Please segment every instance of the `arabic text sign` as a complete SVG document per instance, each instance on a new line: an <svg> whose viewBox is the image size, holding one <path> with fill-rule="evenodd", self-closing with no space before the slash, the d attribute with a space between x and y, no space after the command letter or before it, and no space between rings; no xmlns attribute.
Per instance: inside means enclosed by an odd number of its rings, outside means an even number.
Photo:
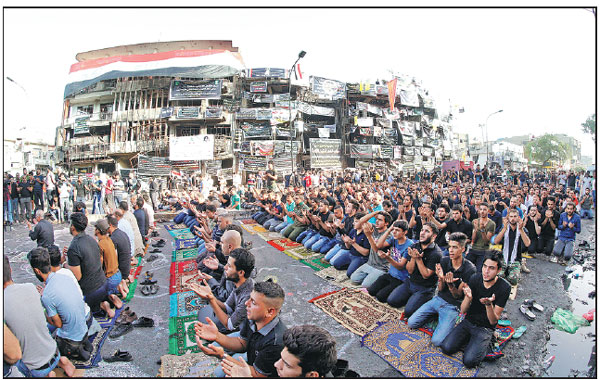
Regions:
<svg viewBox="0 0 600 380"><path fill-rule="evenodd" d="M170 160L174 161L187 160L214 160L214 135L194 135L196 136L175 137L170 139Z"/></svg>
<svg viewBox="0 0 600 380"><path fill-rule="evenodd" d="M341 147L341 140L337 139L322 139L310 138L310 162L311 168L341 168L341 161L340 157Z"/></svg>
<svg viewBox="0 0 600 380"><path fill-rule="evenodd" d="M219 99L221 95L222 80L173 80L170 87L169 100L178 100L201 99Z"/></svg>

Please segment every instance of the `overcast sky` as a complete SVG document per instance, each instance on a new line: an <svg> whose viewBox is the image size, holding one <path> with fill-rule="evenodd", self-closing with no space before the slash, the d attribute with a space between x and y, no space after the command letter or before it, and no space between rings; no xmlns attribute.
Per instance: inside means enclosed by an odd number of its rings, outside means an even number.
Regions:
<svg viewBox="0 0 600 380"><path fill-rule="evenodd" d="M4 78L4 138L14 137L20 127L26 126L26 135L53 141L55 128L60 125L63 95L69 69L77 53L111 46L160 41L216 39L230 40L239 48L247 67L290 67L301 49L308 53L300 62L304 74L348 81L390 79L389 70L414 76L435 96L439 112L445 114L451 104L464 107L465 113L457 115L454 129L481 138L481 128L489 114L500 109L505 111L488 118L489 139L525 134L566 133L582 141L582 154L594 156L594 146L590 138L582 133L580 124L595 111L595 18L591 12L583 9L292 9L237 9L231 10L185 9L4 9L4 74L18 82L26 91Z"/></svg>

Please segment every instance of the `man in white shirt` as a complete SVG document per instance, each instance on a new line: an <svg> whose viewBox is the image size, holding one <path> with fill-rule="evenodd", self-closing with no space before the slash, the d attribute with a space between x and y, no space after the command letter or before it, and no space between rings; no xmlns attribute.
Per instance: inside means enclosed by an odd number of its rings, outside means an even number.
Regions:
<svg viewBox="0 0 600 380"><path fill-rule="evenodd" d="M53 197L52 193L55 189L56 187L56 183L54 174L50 168L47 169L47 174L45 179L46 191L46 196L48 203L48 207L50 207L53 203Z"/></svg>

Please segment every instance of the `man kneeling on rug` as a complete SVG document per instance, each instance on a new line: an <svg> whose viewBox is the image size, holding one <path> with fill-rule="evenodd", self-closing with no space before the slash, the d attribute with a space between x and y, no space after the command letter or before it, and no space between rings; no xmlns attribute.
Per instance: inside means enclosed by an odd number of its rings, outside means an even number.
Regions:
<svg viewBox="0 0 600 380"><path fill-rule="evenodd" d="M448 241L449 257L443 257L440 263L436 265L436 272L438 280L438 294L432 299L419 308L408 320L408 326L411 328L419 328L438 314L438 323L432 337L432 342L435 346L439 346L450 332L455 325L455 321L459 314L459 309L463 296L463 289L472 275L476 272L475 265L468 260L463 258L467 237L464 233L456 232L449 236Z"/></svg>
<svg viewBox="0 0 600 380"><path fill-rule="evenodd" d="M508 282L498 276L502 269L502 258L499 252L493 251L485 256L482 267L482 272L473 274L467 284L463 288L464 298L461 304L461 313L466 313L465 317L445 338L440 347L445 354L451 355L457 352L466 342L466 348L464 349L463 362L468 369L478 366L487 354L493 335L495 327L505 306L510 293L510 286Z"/></svg>
<svg viewBox="0 0 600 380"><path fill-rule="evenodd" d="M275 364L280 358L280 354L283 348L283 335L286 328L279 318L279 313L283 304L285 295L281 286L270 281L254 283L254 289L251 293L250 298L246 303L247 311L247 319L242 322L239 333L227 335L220 333L216 325L210 318L206 318L207 324L197 322L195 326L197 344L205 354L223 358L226 350L236 352L232 357L235 361L241 358L247 362L250 367L252 377L274 377L277 372ZM216 377L225 377L223 370L219 366L215 371ZM203 345L202 339L214 342L207 346Z"/></svg>

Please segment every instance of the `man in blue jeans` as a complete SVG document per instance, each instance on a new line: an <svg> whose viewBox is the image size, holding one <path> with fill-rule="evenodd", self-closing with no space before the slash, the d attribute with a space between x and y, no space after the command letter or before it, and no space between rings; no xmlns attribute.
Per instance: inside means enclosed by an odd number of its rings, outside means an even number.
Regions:
<svg viewBox="0 0 600 380"><path fill-rule="evenodd" d="M569 261L573 253L573 247L576 235L576 234L581 232L581 220L579 215L575 213L575 206L573 202L568 202L565 209L566 211L561 214L557 228L560 232L557 240L554 246L553 252L554 256L551 260L553 262L557 262L560 256L564 254L564 259L560 259L559 263L564 264Z"/></svg>
<svg viewBox="0 0 600 380"><path fill-rule="evenodd" d="M464 298L461 304L461 313L466 314L465 318L449 333L440 346L441 350L448 355L452 355L464 346L463 364L469 369L479 365L486 355L493 337L494 329L503 311L510 293L510 286L508 282L498 276L502 269L502 257L500 252L492 251L486 255L482 268L482 272L473 274L467 284L463 288Z"/></svg>
<svg viewBox="0 0 600 380"><path fill-rule="evenodd" d="M433 297L434 292L437 281L434 270L442 257L442 251L434 242L438 232L437 228L432 222L428 222L423 225L420 234L420 241L407 249L409 256L406 266L409 276L408 280L392 292L388 298L388 304L394 307L401 307L406 305L404 313L405 317L410 317L416 310Z"/></svg>
<svg viewBox="0 0 600 380"><path fill-rule="evenodd" d="M449 236L448 243L449 256L441 259L440 264L436 264L436 273L438 280L438 295L419 308L408 320L408 326L411 328L417 328L421 327L429 320L433 317L438 316L438 324L432 336L432 343L436 346L440 346L443 341L455 325L456 318L459 314L459 309L463 296L463 289L470 278L476 271L474 264L463 258L463 254L468 236L460 232L455 232Z"/></svg>

